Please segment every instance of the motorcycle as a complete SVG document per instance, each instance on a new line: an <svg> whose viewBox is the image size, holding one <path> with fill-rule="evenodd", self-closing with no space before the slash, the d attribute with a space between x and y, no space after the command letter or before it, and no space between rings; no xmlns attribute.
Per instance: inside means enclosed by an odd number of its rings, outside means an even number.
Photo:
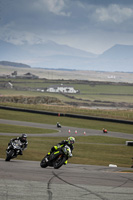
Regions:
<svg viewBox="0 0 133 200"><path fill-rule="evenodd" d="M42 168L46 168L47 166L54 167L54 169L58 169L63 165L65 161L72 157L72 153L70 148L68 145L64 145L66 146L60 148L56 151L51 153L48 159L48 155L46 155L42 160L40 164L40 165Z"/></svg>
<svg viewBox="0 0 133 200"><path fill-rule="evenodd" d="M10 145L8 147L6 151L6 157L5 161L10 161L12 159L17 157L22 151L22 145L21 141L17 140L13 141L12 141Z"/></svg>
<svg viewBox="0 0 133 200"><path fill-rule="evenodd" d="M103 133L108 133L107 129L104 129L103 127Z"/></svg>
<svg viewBox="0 0 133 200"><path fill-rule="evenodd" d="M61 124L59 123L57 123L57 128L61 128Z"/></svg>

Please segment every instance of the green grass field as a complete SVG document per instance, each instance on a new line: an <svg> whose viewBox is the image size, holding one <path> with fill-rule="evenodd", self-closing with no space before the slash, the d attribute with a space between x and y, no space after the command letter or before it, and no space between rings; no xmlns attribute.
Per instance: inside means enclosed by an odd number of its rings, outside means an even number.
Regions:
<svg viewBox="0 0 133 200"><path fill-rule="evenodd" d="M66 114L66 113L77 114L91 116L101 117L106 118L119 119L132 121L133 119L133 113L132 109L123 110L121 109L92 109L80 108L73 106L69 106L57 105L59 106L44 104L29 104L11 103L0 103L0 105L5 106L20 108L35 110L45 111L61 113Z"/></svg>
<svg viewBox="0 0 133 200"><path fill-rule="evenodd" d="M82 140L80 137L76 137L76 141L73 153L73 157L69 160L69 163L81 164L96 165L100 165L107 166L110 164L115 164L119 166L117 167L130 167L132 163L131 164L132 151L132 147L126 146L124 144L125 141L122 139L119 140L117 145L114 138L108 138L103 136L97 141L97 137L93 136L88 136L86 137L82 137ZM27 149L24 152L23 156L18 156L18 158L16 159L33 160L40 161L50 149L53 145L55 145L60 141L67 138L57 137L45 137L47 138L41 137L29 137L28 140L29 144ZM7 144L8 142L11 137L7 136L1 136L0 138L2 143L0 147L1 157L5 159L5 149L7 148ZM108 143L108 145L107 146L104 142L104 138ZM100 145L98 142L99 141L103 142ZM85 142L89 140L89 143Z"/></svg>
<svg viewBox="0 0 133 200"><path fill-rule="evenodd" d="M76 136L76 140L75 147L73 153L73 157L69 161L69 163L73 163L93 165L100 165L107 166L110 164L115 164L119 167L130 167L132 164L133 151L133 147L127 146L125 144L126 139L117 138L113 138L105 136ZM108 130L121 132L128 133L132 134L132 125L103 122L90 120L74 119L65 117L51 116L37 114L18 112L14 111L0 110L0 118L3 119L17 120L50 124L55 124L58 120L62 124L66 126L82 127L101 130L105 126ZM16 159L33 160L40 161L50 149L54 145L55 145L62 140L67 138L61 137L29 137L28 140L29 144L27 149L24 152L23 156L18 156L18 158ZM28 132L28 134L33 133L45 132L45 129L35 129L31 127L24 127L20 126L6 125L1 124L1 132L6 132L11 130L11 132L18 133ZM13 137L9 136L0 136L0 146L1 158L5 158L5 150L9 141Z"/></svg>
<svg viewBox="0 0 133 200"><path fill-rule="evenodd" d="M28 134L32 133L33 134L37 134L35 133L40 134L50 133L54 133L58 132L57 130L45 129L38 128L32 127L21 126L11 125L5 124L7 125L3 124L0 124L0 132L7 133L24 133L26 132Z"/></svg>
<svg viewBox="0 0 133 200"><path fill-rule="evenodd" d="M133 103L133 97L132 99L133 93L133 86L132 84L128 85L126 85L118 83L108 84L108 82L95 84L95 81L92 85L92 82L86 82L67 80L45 80L37 79L33 80L29 79L22 80L24 79L11 79L13 80L7 79L0 79L0 81L6 83L9 81L11 81L14 87L13 89L8 89L4 88L1 92L2 95L8 95L12 94L13 95L17 95L36 96L43 96L41 95L49 96L53 96L58 98L62 100L63 101L69 101L67 102L76 101L81 102L85 100L89 100L93 101L94 100L105 101L122 102ZM34 90L40 88L46 88L52 85L57 85L62 83L63 85L73 86L75 89L80 91L80 93L76 94L71 94L72 97L83 99L81 100L71 99L60 94L43 92L44 93L33 91ZM14 88L18 88L19 89L14 89ZM24 90L28 89L28 91Z"/></svg>
<svg viewBox="0 0 133 200"><path fill-rule="evenodd" d="M125 109L124 106L119 109L119 105L122 104L126 105L129 104L133 104L133 85L124 83L94 82L90 82L74 80L54 80L34 79L36 80L28 79L2 79L1 77L0 82L5 84L11 81L14 87L13 89L5 88L1 88L0 95L4 96L35 97L39 96L42 97L46 96L54 98L53 97L58 98L61 102L58 106L45 104L27 104L12 103L4 102L0 102L0 105L5 105L19 107L24 108L28 108L55 112L66 113L73 113L101 117L121 119L128 120L133 120L133 106L131 105ZM72 86L76 89L80 91L80 93L74 94L69 94L66 96L57 93L39 92L36 91L37 88L46 88L52 85L57 85L61 83L65 85ZM93 105L88 106L89 102L90 101L97 105L98 109L93 109ZM107 106L105 111L100 106ZM109 105L114 110L107 109ZM85 109L86 102L88 107ZM78 106L71 106L75 104ZM113 102L113 104L110 103Z"/></svg>
<svg viewBox="0 0 133 200"><path fill-rule="evenodd" d="M23 121L40 123L47 124L54 124L54 125L59 121L62 125L70 127L75 127L92 129L101 130L105 127L110 131L128 133L133 134L132 125L130 124L110 123L112 122L99 121L93 120L81 119L65 117L51 116L50 115L38 114L29 113L13 111L5 110L1 109L0 116L1 119L10 119Z"/></svg>

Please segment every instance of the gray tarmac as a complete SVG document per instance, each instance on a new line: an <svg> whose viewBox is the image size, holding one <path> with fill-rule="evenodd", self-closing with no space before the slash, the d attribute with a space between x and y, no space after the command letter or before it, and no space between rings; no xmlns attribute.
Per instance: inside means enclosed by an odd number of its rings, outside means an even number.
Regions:
<svg viewBox="0 0 133 200"><path fill-rule="evenodd" d="M84 165L72 164L68 164L56 170L52 168L48 167L44 169L40 167L40 162L35 161L13 160L6 162L2 159L0 159L0 200L57 200L55 199L62 200L62 199L66 200L70 199L75 200L131 200L133 199L133 173L121 173L126 168L122 168L99 166Z"/></svg>
<svg viewBox="0 0 133 200"><path fill-rule="evenodd" d="M27 126L38 128L50 129L54 129L59 132L57 132L49 134L45 133L46 134L29 134L28 137L43 137L47 136L52 137L58 136L59 137L68 137L69 135L74 136L83 136L85 132L86 137L87 136L92 135L97 136L95 135L101 136L105 135L105 136L110 137L123 138L131 140L133 140L133 135L131 134L116 132L112 132L110 131L106 134L105 133L103 134L102 130L87 129L74 127L70 127L62 126L62 128L57 128L56 125L46 124L36 123L30 122L18 121L10 120L0 119L0 124L8 124L12 125ZM0 135L6 135L17 136L20 134L16 133L0 133ZM70 130L70 134L69 132Z"/></svg>
<svg viewBox="0 0 133 200"><path fill-rule="evenodd" d="M48 167L44 169L40 167L40 162L34 161L17 160L17 159L12 160L6 163L4 159L0 159L0 200L63 200L61 199L68 200L68 199L75 200L133 200L133 173L124 172L132 169L124 168L104 166L83 165L75 164L68 164L63 166L59 169L55 169ZM2 120L1 118L0 123L3 124L12 124L24 126L30 126L44 128L48 128L58 130L58 133L46 134L39 134L42 136L68 136L68 130L72 130L71 131L70 135L75 135L75 130L77 131L76 135L83 135L84 131L86 132L86 135L103 135L102 131L95 130L64 127L58 129L53 125L39 124L35 123L23 122L8 120ZM106 136L113 137L117 137L129 139L133 139L132 134L117 133L109 132ZM8 135L15 136L14 134L8 133L0 133L0 135ZM27 136L38 136L35 134L30 134Z"/></svg>

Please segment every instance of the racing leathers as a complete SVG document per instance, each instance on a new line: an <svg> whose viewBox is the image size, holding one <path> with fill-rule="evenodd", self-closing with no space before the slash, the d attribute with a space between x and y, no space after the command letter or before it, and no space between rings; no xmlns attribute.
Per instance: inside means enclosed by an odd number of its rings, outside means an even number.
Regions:
<svg viewBox="0 0 133 200"><path fill-rule="evenodd" d="M21 144L22 144L20 153L18 154L23 155L23 152L22 151L26 149L28 145L28 142L26 138L25 140L21 137L17 137L12 139L11 139L9 143L8 144L7 152L10 148L12 143L12 142L16 140L20 140Z"/></svg>
<svg viewBox="0 0 133 200"><path fill-rule="evenodd" d="M58 146L53 146L50 151L51 152L48 152L47 156L48 154L48 158L50 156L52 152L56 151L60 148L66 146L64 145L68 145L70 147L71 151L72 152L74 148L73 144L70 144L68 140L65 140L61 141L61 142L56 145ZM68 160L66 160L64 164L67 164Z"/></svg>

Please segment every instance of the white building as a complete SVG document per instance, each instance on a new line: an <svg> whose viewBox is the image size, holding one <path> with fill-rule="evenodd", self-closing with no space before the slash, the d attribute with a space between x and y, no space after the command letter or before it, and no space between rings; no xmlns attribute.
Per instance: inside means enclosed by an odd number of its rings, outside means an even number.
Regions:
<svg viewBox="0 0 133 200"><path fill-rule="evenodd" d="M72 86L68 86L61 84L62 85L58 85L50 86L49 89L48 87L46 91L49 92L62 93L78 93L79 91L74 89Z"/></svg>
<svg viewBox="0 0 133 200"><path fill-rule="evenodd" d="M6 88L11 88L12 89L13 88L13 84L11 82L7 82L9 83L6 83Z"/></svg>

